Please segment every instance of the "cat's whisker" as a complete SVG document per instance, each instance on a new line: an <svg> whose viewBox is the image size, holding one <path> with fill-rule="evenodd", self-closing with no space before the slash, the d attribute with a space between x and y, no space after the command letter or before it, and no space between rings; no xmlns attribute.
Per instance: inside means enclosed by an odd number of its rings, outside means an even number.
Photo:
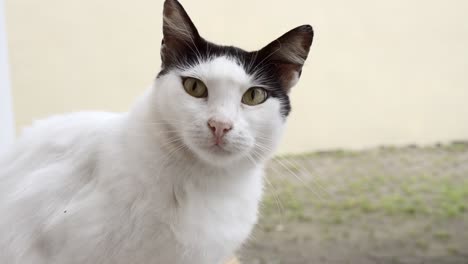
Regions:
<svg viewBox="0 0 468 264"><path fill-rule="evenodd" d="M174 124L191 125L196 123L199 121L194 121L188 122L180 120L164 120L166 121L150 122L146 122L146 124L157 125L170 125Z"/></svg>
<svg viewBox="0 0 468 264"><path fill-rule="evenodd" d="M256 159L257 164L259 161L263 160L263 156L254 149L253 148L251 152L252 156L254 156Z"/></svg>
<svg viewBox="0 0 468 264"><path fill-rule="evenodd" d="M281 45L282 47L281 41L277 40L277 43L279 43L279 47L275 50L274 50L268 55L263 58L252 71L255 71L259 65L262 65L263 63L264 62L276 53L281 50Z"/></svg>
<svg viewBox="0 0 468 264"><path fill-rule="evenodd" d="M282 158L283 160L293 167L300 167L301 171L309 173L309 175L313 184L319 187L318 190L320 190L324 196L329 197L332 195L327 191L326 187L322 185L317 177L313 176L308 169L305 168L302 164L295 162L294 163L292 162L287 158ZM268 147L258 142L255 144L260 148L264 149L266 151L270 151L272 150Z"/></svg>
<svg viewBox="0 0 468 264"><path fill-rule="evenodd" d="M272 193L276 203L277 208L279 212L281 221L282 222L284 215L284 208L279 198L278 191L274 185L269 181L268 176L269 175L265 175L264 178L264 179L268 185L270 185L273 190L273 193ZM253 151L252 154L252 155L256 155L255 153L257 152ZM246 156L250 157L250 153ZM255 161L254 164L255 165L256 165ZM260 159L261 161L261 158Z"/></svg>
<svg viewBox="0 0 468 264"><path fill-rule="evenodd" d="M256 52L253 52L253 54L250 60L250 62L247 68L249 73L250 71L251 73L251 70L254 64L257 59L258 55L258 51L254 51Z"/></svg>
<svg viewBox="0 0 468 264"><path fill-rule="evenodd" d="M162 171L168 163L171 160L169 159L175 155L175 153L176 153L182 149L183 149L186 147L183 143L176 146L165 156L164 155L164 160L162 160L158 173L155 175L160 175Z"/></svg>
<svg viewBox="0 0 468 264"><path fill-rule="evenodd" d="M311 177L312 183L313 183L319 187L318 190L322 192L321 196L320 198L324 198L322 196L324 195L327 197L331 196L327 190L326 192L326 188L318 181L314 179L316 177ZM266 151L271 151L271 149L266 146L262 145L263 144L256 143L256 146ZM300 176L294 173L292 174L308 187L311 188ZM290 169L282 163L280 162L278 158L274 158L272 159L276 161L286 169L291 172L293 171ZM284 160L294 167L298 167L296 163L294 164L287 159ZM300 165L301 169L304 171L308 171L304 166Z"/></svg>
<svg viewBox="0 0 468 264"><path fill-rule="evenodd" d="M310 187L308 183L293 171L280 160L282 159L277 158L273 158L274 161L281 166L292 175L301 183L303 184L303 186L318 198L322 201L324 201L325 200L323 196L318 193L313 189Z"/></svg>
<svg viewBox="0 0 468 264"><path fill-rule="evenodd" d="M281 195L276 187L268 178L268 176L266 176L265 179L266 182L271 186L273 190L273 194L278 205L280 212L281 220L283 220L284 216L285 208L282 202L281 201ZM278 169L274 168L271 169L278 173L279 173Z"/></svg>
<svg viewBox="0 0 468 264"><path fill-rule="evenodd" d="M159 134L163 134L164 133L169 134L173 133L174 134L180 134L182 132L199 132L200 130L193 128L195 129L183 129L179 130L175 129L169 130L161 130L155 131Z"/></svg>
<svg viewBox="0 0 468 264"><path fill-rule="evenodd" d="M298 167L302 170L301 171L307 172L313 184L320 188L317 189L323 192L321 194L327 198L331 197L331 195L327 190L325 186L320 182L318 178L311 174L310 175L310 171L303 166L299 161L299 163L295 161L293 163L289 158L285 157L287 158L283 158L283 160L293 167Z"/></svg>
<svg viewBox="0 0 468 264"><path fill-rule="evenodd" d="M269 138L270 137L265 137L257 135L256 138L262 140L267 141L267 143L269 143L273 142L273 139Z"/></svg>
<svg viewBox="0 0 468 264"><path fill-rule="evenodd" d="M172 137L174 138L170 138L167 142L166 140L161 146L161 148L165 148L170 145L175 143L182 142L183 144L183 139L179 137Z"/></svg>
<svg viewBox="0 0 468 264"><path fill-rule="evenodd" d="M247 154L246 156L249 161L251 161L254 166L258 165L257 164L257 163L252 156L253 155Z"/></svg>
<svg viewBox="0 0 468 264"><path fill-rule="evenodd" d="M255 146L256 146L267 152L272 152L273 150L269 147L257 141L255 144Z"/></svg>

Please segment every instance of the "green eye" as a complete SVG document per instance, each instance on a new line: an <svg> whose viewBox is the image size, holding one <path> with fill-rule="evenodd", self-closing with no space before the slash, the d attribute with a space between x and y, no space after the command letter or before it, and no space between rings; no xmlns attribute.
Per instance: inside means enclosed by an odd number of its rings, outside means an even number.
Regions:
<svg viewBox="0 0 468 264"><path fill-rule="evenodd" d="M252 87L245 92L242 98L242 103L249 105L256 105L260 104L264 102L268 99L268 94L266 90L262 88L258 87Z"/></svg>
<svg viewBox="0 0 468 264"><path fill-rule="evenodd" d="M183 80L183 84L185 91L189 94L194 97L199 98L207 97L208 93L207 87L206 86L202 81L195 78L188 77Z"/></svg>

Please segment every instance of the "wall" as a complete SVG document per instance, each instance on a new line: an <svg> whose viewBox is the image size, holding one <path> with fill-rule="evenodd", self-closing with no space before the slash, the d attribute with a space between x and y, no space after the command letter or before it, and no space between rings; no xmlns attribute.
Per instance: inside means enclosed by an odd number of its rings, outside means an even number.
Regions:
<svg viewBox="0 0 468 264"><path fill-rule="evenodd" d="M229 1L185 0L183 3L204 37L215 42L238 45L247 49L257 49L296 25L311 23L315 28L316 38L300 84L292 90L293 111L290 117L288 130L281 152L294 152L341 147L358 148L386 144L426 143L468 138L468 28L468 1L405 0L383 1L361 0L290 0L286 1L250 0ZM159 46L161 38L162 1L143 0L137 2L118 0L87 0L77 1L41 0L6 0L14 102L18 130L35 119L58 113L87 109L125 111L131 103L152 81L159 68Z"/></svg>
<svg viewBox="0 0 468 264"><path fill-rule="evenodd" d="M5 20L6 20L5 15L4 0L0 0L0 153L7 145L12 143L14 139L14 125L12 107L12 102L10 86L10 81L8 60L7 45L6 31Z"/></svg>

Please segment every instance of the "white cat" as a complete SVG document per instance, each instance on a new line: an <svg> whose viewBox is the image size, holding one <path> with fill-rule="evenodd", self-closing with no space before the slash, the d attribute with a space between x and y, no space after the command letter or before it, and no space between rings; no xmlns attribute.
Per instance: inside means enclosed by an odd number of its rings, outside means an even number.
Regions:
<svg viewBox="0 0 468 264"><path fill-rule="evenodd" d="M166 0L164 7L162 58L162 69L151 88L137 102L128 114L85 112L53 117L39 122L25 132L14 146L0 158L0 263L43 264L84 263L105 263L218 264L228 259L248 237L257 219L262 190L263 165L278 144L290 109L288 92L298 79L313 38L312 28L307 25L293 29L259 51L249 52L234 47L214 45L202 38L181 5L175 0Z"/></svg>

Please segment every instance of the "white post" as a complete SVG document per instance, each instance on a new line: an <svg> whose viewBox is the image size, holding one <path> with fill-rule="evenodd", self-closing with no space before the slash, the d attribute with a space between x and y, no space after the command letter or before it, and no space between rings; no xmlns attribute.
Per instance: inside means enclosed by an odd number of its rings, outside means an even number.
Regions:
<svg viewBox="0 0 468 264"><path fill-rule="evenodd" d="M10 84L10 80L8 62L7 41L6 26L5 22L6 20L4 0L0 0L0 152L5 149L7 145L13 142L15 133L14 124L12 105L12 100Z"/></svg>

